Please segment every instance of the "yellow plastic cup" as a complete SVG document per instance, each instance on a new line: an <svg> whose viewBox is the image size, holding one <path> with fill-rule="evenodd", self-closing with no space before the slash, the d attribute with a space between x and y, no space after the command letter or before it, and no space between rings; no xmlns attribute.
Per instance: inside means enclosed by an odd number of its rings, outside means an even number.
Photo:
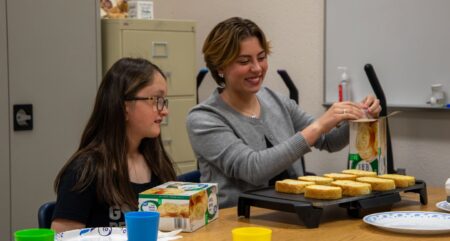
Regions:
<svg viewBox="0 0 450 241"><path fill-rule="evenodd" d="M14 235L16 241L54 241L55 235L55 231L50 229L42 229L35 228L31 229L27 229L16 231Z"/></svg>
<svg viewBox="0 0 450 241"><path fill-rule="evenodd" d="M262 227L242 227L240 228L236 228L232 230L232 233L233 241L271 241L272 231L271 229Z"/></svg>

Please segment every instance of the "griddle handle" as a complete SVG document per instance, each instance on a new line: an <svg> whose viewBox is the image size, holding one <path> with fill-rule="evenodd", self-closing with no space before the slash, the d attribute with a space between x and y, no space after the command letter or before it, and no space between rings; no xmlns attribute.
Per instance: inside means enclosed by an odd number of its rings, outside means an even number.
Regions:
<svg viewBox="0 0 450 241"><path fill-rule="evenodd" d="M374 69L372 65L367 63L364 67L366 74L374 92L376 96L380 101L380 105L382 108L381 113L380 111L380 116L387 116L387 104L384 92L380 84Z"/></svg>
<svg viewBox="0 0 450 241"><path fill-rule="evenodd" d="M382 108L381 113L380 111L380 116L387 116L387 104L384 92L379 82L378 78L372 65L369 63L364 66L364 69L371 85L374 92L376 96L380 101L380 105ZM392 147L390 132L389 126L388 119L386 119L386 137L387 151L386 155L387 161L387 172L390 173L396 173L394 166L394 162L393 158Z"/></svg>

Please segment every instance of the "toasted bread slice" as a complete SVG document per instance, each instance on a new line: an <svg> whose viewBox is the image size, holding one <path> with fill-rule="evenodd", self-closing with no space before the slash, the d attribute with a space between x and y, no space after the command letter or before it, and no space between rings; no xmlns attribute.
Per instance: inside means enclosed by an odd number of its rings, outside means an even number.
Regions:
<svg viewBox="0 0 450 241"><path fill-rule="evenodd" d="M356 180L357 176L353 174L337 173L328 173L323 175L326 177L329 177L336 181L337 180Z"/></svg>
<svg viewBox="0 0 450 241"><path fill-rule="evenodd" d="M313 182L318 185L330 185L333 180L333 179L329 177L313 176L301 176L297 178L299 179L297 180Z"/></svg>
<svg viewBox="0 0 450 241"><path fill-rule="evenodd" d="M360 170L354 169L349 169L347 170L343 170L342 173L348 174L352 174L357 176L358 177L376 177L377 175L377 173L375 172Z"/></svg>
<svg viewBox="0 0 450 241"><path fill-rule="evenodd" d="M339 180L332 182L331 186L337 186L342 188L342 194L348 196L357 196L366 195L371 193L371 184L367 183L358 182L350 180Z"/></svg>
<svg viewBox="0 0 450 241"><path fill-rule="evenodd" d="M402 175L396 174L384 174L377 177L384 178L394 180L396 187L402 188L411 186L415 185L415 177L413 176Z"/></svg>
<svg viewBox="0 0 450 241"><path fill-rule="evenodd" d="M338 199L342 197L342 189L339 187L334 186L318 185L309 185L305 188L305 192L304 196L307 198L321 199L325 199L329 200Z"/></svg>
<svg viewBox="0 0 450 241"><path fill-rule="evenodd" d="M373 192L374 191L384 191L391 190L396 188L395 183L393 180L375 177L358 177L355 181L367 183L371 184Z"/></svg>
<svg viewBox="0 0 450 241"><path fill-rule="evenodd" d="M299 194L304 193L304 190L306 186L316 184L313 182L307 182L298 180L290 179L283 179L285 180L276 181L275 186L275 190L278 192L288 193Z"/></svg>

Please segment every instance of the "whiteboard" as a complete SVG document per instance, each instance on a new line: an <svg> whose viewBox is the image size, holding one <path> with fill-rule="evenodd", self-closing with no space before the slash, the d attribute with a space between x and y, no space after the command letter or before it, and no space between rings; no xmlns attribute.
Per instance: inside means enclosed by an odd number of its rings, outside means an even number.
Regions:
<svg viewBox="0 0 450 241"><path fill-rule="evenodd" d="M431 84L442 83L447 96L448 103L450 90L450 0L326 0L325 15L325 85L324 104L336 102L338 98L338 87L341 75L338 66L346 66L349 74L353 101L360 101L365 96L373 92L364 70L364 64L372 63L385 94L388 106L409 107L429 107L426 103L431 95Z"/></svg>

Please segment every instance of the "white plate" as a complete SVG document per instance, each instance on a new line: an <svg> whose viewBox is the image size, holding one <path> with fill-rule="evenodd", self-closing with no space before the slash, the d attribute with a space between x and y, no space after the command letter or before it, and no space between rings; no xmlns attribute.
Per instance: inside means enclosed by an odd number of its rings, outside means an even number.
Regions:
<svg viewBox="0 0 450 241"><path fill-rule="evenodd" d="M449 203L446 201L442 201L437 203L436 202L436 207L440 209L445 211L450 212L450 203Z"/></svg>
<svg viewBox="0 0 450 241"><path fill-rule="evenodd" d="M107 227L105 228L88 228L75 230L59 233L56 236L56 241L127 241L126 228L115 228Z"/></svg>
<svg viewBox="0 0 450 241"><path fill-rule="evenodd" d="M58 233L55 238L55 241L127 241L126 228L122 227L104 227L100 228L87 228L68 231L66 232ZM174 240L182 237L177 235L182 231L180 230L175 230L170 232L158 232L158 241Z"/></svg>
<svg viewBox="0 0 450 241"><path fill-rule="evenodd" d="M383 229L395 232L403 233L424 234L434 234L445 233L450 232L450 214L437 212L406 211L395 211L391 212L384 212L367 215L362 220L367 223Z"/></svg>

